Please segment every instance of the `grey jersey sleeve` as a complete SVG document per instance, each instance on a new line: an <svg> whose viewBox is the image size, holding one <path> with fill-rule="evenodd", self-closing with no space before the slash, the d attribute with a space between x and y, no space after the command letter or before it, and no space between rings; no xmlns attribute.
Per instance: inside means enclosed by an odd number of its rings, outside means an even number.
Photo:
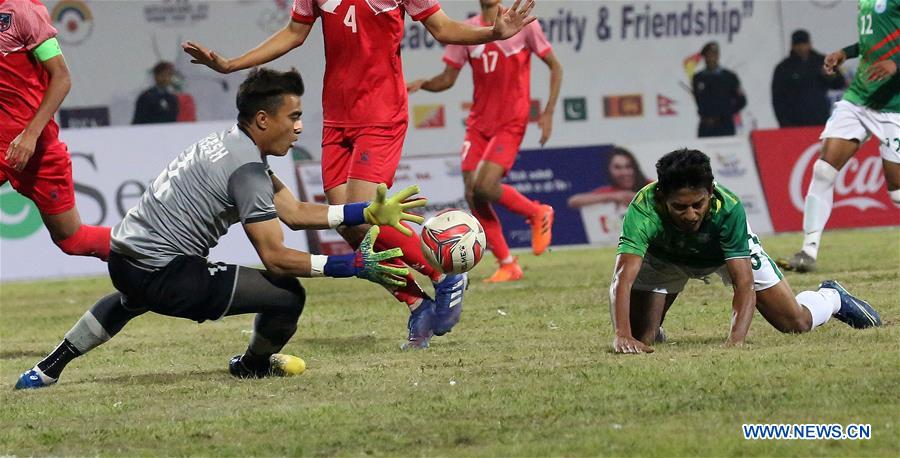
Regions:
<svg viewBox="0 0 900 458"><path fill-rule="evenodd" d="M246 224L264 221L277 217L274 201L274 188L268 173L268 166L263 163L255 162L242 165L230 176L228 183L228 193L235 203L241 223Z"/></svg>

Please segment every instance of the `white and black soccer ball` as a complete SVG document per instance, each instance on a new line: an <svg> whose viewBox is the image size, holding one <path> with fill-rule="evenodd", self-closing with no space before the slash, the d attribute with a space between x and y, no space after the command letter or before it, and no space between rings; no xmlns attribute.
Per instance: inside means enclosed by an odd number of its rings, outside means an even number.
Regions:
<svg viewBox="0 0 900 458"><path fill-rule="evenodd" d="M464 211L458 210L446 210L427 220L424 224L421 235L423 253L430 264L441 272L449 274L457 274L469 271L476 266L481 259L486 247L486 237L482 227L475 217Z"/></svg>

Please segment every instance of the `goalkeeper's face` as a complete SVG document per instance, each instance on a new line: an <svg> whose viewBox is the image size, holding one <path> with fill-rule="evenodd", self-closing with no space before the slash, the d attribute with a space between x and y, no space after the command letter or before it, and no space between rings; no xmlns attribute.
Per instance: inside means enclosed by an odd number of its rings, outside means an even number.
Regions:
<svg viewBox="0 0 900 458"><path fill-rule="evenodd" d="M298 139L299 135L302 131L302 124L301 117L302 113L301 106L300 97L292 94L287 94L282 96L282 102L276 112L271 114L267 114L267 125L265 131L267 153L276 156L284 156Z"/></svg>
<svg viewBox="0 0 900 458"><path fill-rule="evenodd" d="M699 189L687 187L678 190L672 193L665 198L665 203L669 216L677 228L682 231L689 232L696 232L700 227L710 208L710 192L706 189Z"/></svg>

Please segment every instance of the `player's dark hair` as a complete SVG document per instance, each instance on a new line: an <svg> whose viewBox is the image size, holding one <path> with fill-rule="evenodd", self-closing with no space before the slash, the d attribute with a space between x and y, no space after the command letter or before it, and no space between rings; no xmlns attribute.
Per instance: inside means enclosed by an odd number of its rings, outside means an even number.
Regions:
<svg viewBox="0 0 900 458"><path fill-rule="evenodd" d="M635 179L632 191L636 192L643 188L648 182L646 176L644 175L636 158L629 150L619 146L614 146L612 152L609 157L607 163L607 183L613 183L612 175L609 171L609 165L615 156L622 156L627 158L631 164L635 174Z"/></svg>
<svg viewBox="0 0 900 458"><path fill-rule="evenodd" d="M709 157L700 151L684 148L670 152L659 159L656 165L658 180L657 191L663 198L683 188L700 189L705 189L712 192L714 179L711 168Z"/></svg>
<svg viewBox="0 0 900 458"><path fill-rule="evenodd" d="M711 51L714 47L718 47L718 42L714 41L710 41L710 42L705 43L703 47L701 48L700 55L705 57L707 53Z"/></svg>
<svg viewBox="0 0 900 458"><path fill-rule="evenodd" d="M302 96L304 92L304 84L301 76L294 68L289 71L282 72L265 68L256 68L250 72L246 79L242 82L238 90L236 101L238 112L238 121L242 124L250 122L258 111L263 111L270 113L274 113L281 107L283 95L293 95Z"/></svg>

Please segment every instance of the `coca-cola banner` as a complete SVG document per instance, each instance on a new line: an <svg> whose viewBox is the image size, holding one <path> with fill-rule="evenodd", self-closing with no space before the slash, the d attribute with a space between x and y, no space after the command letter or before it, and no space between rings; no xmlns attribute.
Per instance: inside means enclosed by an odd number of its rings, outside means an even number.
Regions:
<svg viewBox="0 0 900 458"><path fill-rule="evenodd" d="M755 157L775 232L802 230L804 200L811 178L813 165L819 156L821 127L756 130L751 136ZM900 210L892 204L887 193L877 139L873 139L863 145L859 152L843 167L836 180L834 194L834 207L826 228L849 228L894 225L900 225Z"/></svg>

